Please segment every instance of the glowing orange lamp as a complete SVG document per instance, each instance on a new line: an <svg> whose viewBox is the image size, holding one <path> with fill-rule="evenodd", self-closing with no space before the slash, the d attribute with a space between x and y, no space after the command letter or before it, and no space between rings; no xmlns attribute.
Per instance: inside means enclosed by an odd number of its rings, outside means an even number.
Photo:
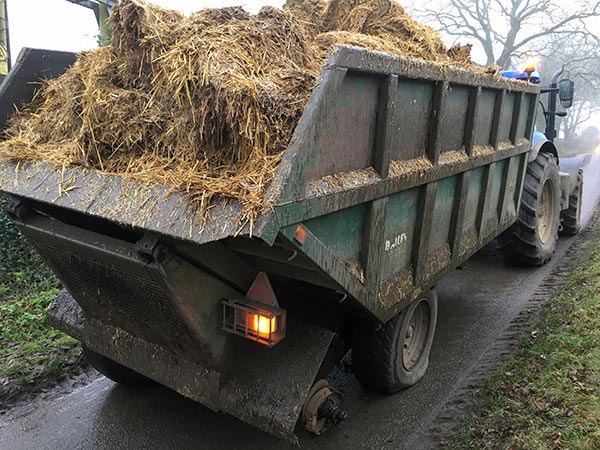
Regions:
<svg viewBox="0 0 600 450"><path fill-rule="evenodd" d="M524 70L531 78L532 73L536 71L536 61L534 57L529 57L526 62L525 68Z"/></svg>

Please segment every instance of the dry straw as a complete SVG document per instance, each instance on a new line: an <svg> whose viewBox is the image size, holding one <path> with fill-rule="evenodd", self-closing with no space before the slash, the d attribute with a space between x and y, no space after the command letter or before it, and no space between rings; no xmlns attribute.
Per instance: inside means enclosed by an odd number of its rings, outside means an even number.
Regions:
<svg viewBox="0 0 600 450"><path fill-rule="evenodd" d="M250 15L241 8L207 9L188 16L135 0L123 0L115 7L112 19L114 32L112 46L81 53L76 63L65 75L47 82L34 102L13 117L5 141L0 144L0 160L46 160L57 166L74 165L168 186L187 194L204 216L215 201L234 199L242 203L243 221L253 221L264 209L264 195L312 91L328 49L335 43L348 44L436 62L472 68L467 47L457 47L447 50L434 30L415 21L393 0L289 0L283 10L265 6L257 15Z"/></svg>

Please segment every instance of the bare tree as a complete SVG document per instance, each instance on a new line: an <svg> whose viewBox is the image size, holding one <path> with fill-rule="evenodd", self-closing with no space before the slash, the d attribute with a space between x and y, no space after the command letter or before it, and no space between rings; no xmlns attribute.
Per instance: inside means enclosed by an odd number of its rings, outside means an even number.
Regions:
<svg viewBox="0 0 600 450"><path fill-rule="evenodd" d="M593 114L600 111L598 104L592 104L586 101L574 102L573 108L570 109L566 118L562 121L561 126L563 133L564 140L568 142L574 141L581 126L589 121Z"/></svg>
<svg viewBox="0 0 600 450"><path fill-rule="evenodd" d="M562 69L563 76L573 79L576 84L575 100L572 108L569 109L567 117L561 120L559 124L565 140L570 141L574 140L578 131L589 121L591 117L600 111L600 47L597 36L585 34L576 34L565 40L562 35L553 35L543 38L540 42L541 48L538 52L541 58L540 67L544 84L546 84L555 71Z"/></svg>
<svg viewBox="0 0 600 450"><path fill-rule="evenodd" d="M469 40L473 43L481 45L486 56L486 65L496 64L503 68L509 68L514 57L521 57L523 53L536 46L544 38L552 35L567 38L574 35L591 34L587 28L586 19L600 15L600 2L582 0L440 0L436 2L428 2L429 6L419 6L414 11L415 15L447 35Z"/></svg>

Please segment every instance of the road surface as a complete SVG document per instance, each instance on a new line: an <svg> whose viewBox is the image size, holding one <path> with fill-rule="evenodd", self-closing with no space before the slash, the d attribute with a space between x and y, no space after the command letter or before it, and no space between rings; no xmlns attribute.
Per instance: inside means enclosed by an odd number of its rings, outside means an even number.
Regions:
<svg viewBox="0 0 600 450"><path fill-rule="evenodd" d="M424 434L436 420L447 402L466 379L486 352L499 338L514 318L526 308L532 293L561 261L573 238L559 240L555 256L548 265L538 269L506 266L491 244L472 258L463 269L455 271L438 286L440 299L438 324L428 374L418 385L397 395L385 396L362 388L349 371L339 368L332 376L334 382L345 395L345 406L351 418L322 438L300 433L302 449L413 449L425 445ZM117 386L103 377L90 384L51 401L38 401L0 417L0 450L121 450L142 449L251 450L290 449L294 448L279 440L254 429L230 417L214 413L160 386L133 390ZM600 192L600 157L594 157L586 168L583 220L590 219Z"/></svg>

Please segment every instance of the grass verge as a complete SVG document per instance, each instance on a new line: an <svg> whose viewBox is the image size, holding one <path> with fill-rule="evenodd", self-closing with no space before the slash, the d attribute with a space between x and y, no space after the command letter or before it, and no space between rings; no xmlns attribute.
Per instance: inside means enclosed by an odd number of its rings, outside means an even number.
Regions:
<svg viewBox="0 0 600 450"><path fill-rule="evenodd" d="M4 215L0 212L0 405L0 410L10 405L11 401L25 392L34 391L43 386L53 384L58 379L68 374L79 371L81 364L81 352L76 341L62 333L47 326L45 322L46 312L50 304L58 292L60 286L58 281ZM0 208L4 201L0 198Z"/></svg>
<svg viewBox="0 0 600 450"><path fill-rule="evenodd" d="M61 377L80 364L80 350L75 340L56 330L49 328L45 323L46 310L58 292L57 287L48 287L40 289L32 289L30 293L10 291L9 295L0 302L0 379L0 403L14 398L24 391L34 389L50 381ZM8 286L2 285L0 290L6 290Z"/></svg>
<svg viewBox="0 0 600 450"><path fill-rule="evenodd" d="M587 253L570 276L565 288L543 308L539 321L521 342L516 353L486 385L481 393L481 409L477 417L470 417L456 429L452 438L442 443L442 447L449 449L512 449L516 450L561 449L600 450L600 230L590 237Z"/></svg>

